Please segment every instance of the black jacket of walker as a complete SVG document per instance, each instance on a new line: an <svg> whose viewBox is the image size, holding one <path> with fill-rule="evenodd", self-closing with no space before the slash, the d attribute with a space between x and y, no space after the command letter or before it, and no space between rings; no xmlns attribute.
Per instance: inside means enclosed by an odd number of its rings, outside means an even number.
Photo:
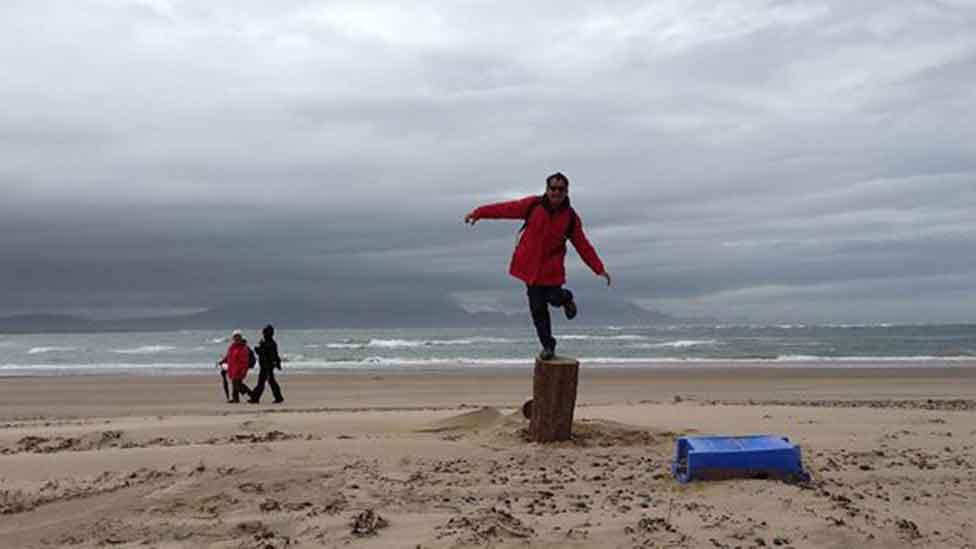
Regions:
<svg viewBox="0 0 976 549"><path fill-rule="evenodd" d="M259 344L255 349L258 356L259 364L261 369L281 369L281 360L278 351L277 345L275 341L262 339Z"/></svg>

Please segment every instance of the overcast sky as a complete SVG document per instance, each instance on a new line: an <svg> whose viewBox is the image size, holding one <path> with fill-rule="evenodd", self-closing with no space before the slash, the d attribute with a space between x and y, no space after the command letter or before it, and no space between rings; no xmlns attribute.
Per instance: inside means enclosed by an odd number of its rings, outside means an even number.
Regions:
<svg viewBox="0 0 976 549"><path fill-rule="evenodd" d="M570 286L585 295L621 297L670 314L767 321L976 321L976 2L969 0L743 1L524 2L384 2L93 0L5 0L0 9L0 314L66 311L111 316L193 310L257 297L326 300L331 296L449 295L469 308L521 307L524 291L506 272L518 223L485 221L470 229L460 220L473 206L542 192L545 175L559 169L570 176L573 203L616 283L609 291L569 253Z"/></svg>

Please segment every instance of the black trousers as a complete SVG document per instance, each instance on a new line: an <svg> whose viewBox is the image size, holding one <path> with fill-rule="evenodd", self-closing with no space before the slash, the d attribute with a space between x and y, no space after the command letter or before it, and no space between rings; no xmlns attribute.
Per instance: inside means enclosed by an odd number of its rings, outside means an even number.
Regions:
<svg viewBox="0 0 976 549"><path fill-rule="evenodd" d="M274 368L267 368L261 367L259 371L259 376L257 384L251 392L251 400L256 402L259 401L264 390L265 382L269 385L275 401L282 401L283 397L280 387L275 378L274 372Z"/></svg>
<svg viewBox="0 0 976 549"><path fill-rule="evenodd" d="M555 351L556 341L552 336L551 319L548 306L561 307L567 302L573 299L572 292L559 286L538 286L528 285L527 292L530 310L539 340L543 348Z"/></svg>
<svg viewBox="0 0 976 549"><path fill-rule="evenodd" d="M228 401L238 402L240 394L251 395L252 392L243 381L229 381L226 370L221 369L220 372L222 379L222 384L225 397Z"/></svg>

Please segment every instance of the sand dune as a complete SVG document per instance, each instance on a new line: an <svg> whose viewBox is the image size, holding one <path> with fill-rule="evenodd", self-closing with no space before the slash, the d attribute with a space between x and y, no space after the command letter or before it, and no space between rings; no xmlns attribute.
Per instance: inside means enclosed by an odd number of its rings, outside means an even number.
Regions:
<svg viewBox="0 0 976 549"><path fill-rule="evenodd" d="M457 415L438 420L427 426L421 428L416 431L420 432L437 433L451 431L477 431L491 428L501 423L504 418L497 408L491 407L485 407L478 410Z"/></svg>

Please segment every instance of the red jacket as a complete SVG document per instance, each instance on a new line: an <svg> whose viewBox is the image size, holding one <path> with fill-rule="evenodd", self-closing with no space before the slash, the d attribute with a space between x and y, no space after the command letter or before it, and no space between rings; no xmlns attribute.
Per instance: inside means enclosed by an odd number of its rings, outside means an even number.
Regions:
<svg viewBox="0 0 976 549"><path fill-rule="evenodd" d="M476 219L524 219L531 209L531 216L514 252L509 273L529 285L549 285L556 286L565 284L566 278L565 271L566 235L573 212L567 197L559 207L554 209L544 197L530 196L519 200L486 205L478 208L473 212ZM595 273L599 275L605 271L604 265L585 235L581 221L577 214L570 240L584 262Z"/></svg>
<svg viewBox="0 0 976 549"><path fill-rule="evenodd" d="M228 377L232 380L242 380L246 377L249 367L249 350L247 344L243 342L238 343L232 342L221 362L227 364L227 371Z"/></svg>

